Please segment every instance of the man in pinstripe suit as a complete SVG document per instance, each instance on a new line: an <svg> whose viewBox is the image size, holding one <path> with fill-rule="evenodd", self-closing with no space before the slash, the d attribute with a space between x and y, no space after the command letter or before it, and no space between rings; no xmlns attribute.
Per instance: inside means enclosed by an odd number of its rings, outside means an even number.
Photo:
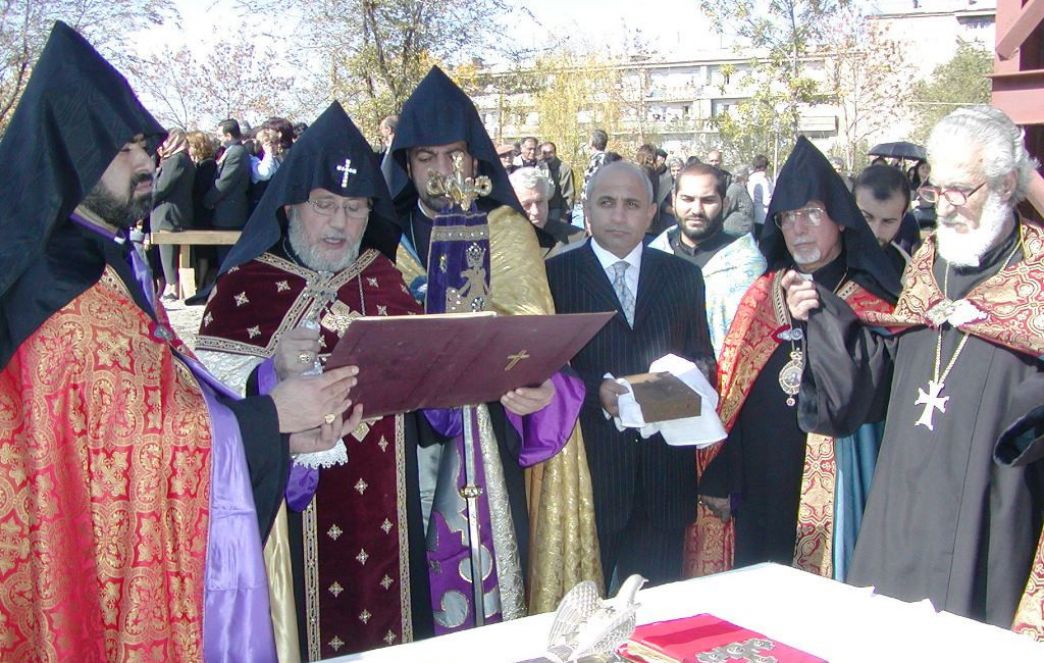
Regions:
<svg viewBox="0 0 1044 663"><path fill-rule="evenodd" d="M593 237L585 244L546 262L548 278L558 313L570 313L615 310L619 313L577 355L571 364L585 382L587 393L580 417L593 484L594 504L606 586L639 572L654 584L680 579L684 527L692 520L696 503L696 483L693 470L694 454L690 447L669 447L659 435L643 440L634 429L618 430L608 415L617 414L617 398L624 388L602 376L608 373L618 376L647 372L651 362L671 352L695 361L712 377L714 359L704 308L704 283L698 266L661 251L646 249L642 242L656 209L648 179L634 164L619 162L602 167L591 179L585 209Z"/></svg>

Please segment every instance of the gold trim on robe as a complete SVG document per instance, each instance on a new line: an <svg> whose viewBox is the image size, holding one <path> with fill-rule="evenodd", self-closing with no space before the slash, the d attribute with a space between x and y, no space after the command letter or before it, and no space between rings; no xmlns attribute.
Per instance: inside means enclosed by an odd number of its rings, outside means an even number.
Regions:
<svg viewBox="0 0 1044 663"><path fill-rule="evenodd" d="M1044 642L1044 532L1042 532L1027 584L1017 609L1013 623L1012 630L1018 633L1032 637L1040 642Z"/></svg>
<svg viewBox="0 0 1044 663"><path fill-rule="evenodd" d="M125 284L111 266L106 266L99 280L54 313L21 343L0 375L0 657L12 661L45 660L64 661L153 659L195 661L203 659L203 613L211 493L211 422L200 384L171 348L191 354L180 340L158 333L168 322L161 307L155 322L134 303Z"/></svg>
<svg viewBox="0 0 1044 663"><path fill-rule="evenodd" d="M973 287L964 298L985 315L979 320L956 325L961 331L1035 357L1044 356L1044 227L1027 219L1020 219L1019 228L1023 260L1002 269L994 275ZM914 255L903 276L904 288L893 314L870 314L867 319L873 324L892 328L925 325L932 326L927 316L930 310L945 299L934 275L936 237L933 233Z"/></svg>
<svg viewBox="0 0 1044 663"><path fill-rule="evenodd" d="M286 275L289 279L259 283L230 279L222 282L208 307L202 323L204 332L215 323L221 332L204 333L197 337L198 356L220 380L243 393L250 374L261 361L272 356L283 334L297 327L304 318L317 317L329 303L330 293L342 293L330 307L330 315L339 314L338 305L348 308L341 299L350 296L354 306L363 306L368 292L370 297L390 287L413 312L414 304L403 284L377 283L383 273L400 277L391 262L374 249L364 249L351 267L331 275L324 275L273 254L265 253L241 268L236 276L242 276L255 262L271 274ZM302 514L304 541L305 632L299 632L290 549L286 502L282 504L265 545L265 557L273 624L280 663L297 663L301 657L301 637L305 638L306 649L311 660L321 659L319 625L318 548L315 542L315 524L317 516L314 499ZM402 608L401 631L395 634L396 643L412 640L413 631L409 597L408 536L405 514L404 453L405 435L402 417L397 415L394 419L396 442L395 452L398 538L401 564L396 574L398 601ZM221 287L226 289L224 297L231 298L236 290L244 287L242 318L254 321L259 317L277 315L278 324L271 328L272 318L253 332L249 329L231 338L224 336L239 328L222 323L222 319L208 320L211 310L222 295ZM256 293L267 288L278 296L287 298L286 307L272 315ZM333 328L325 328L321 344L337 333ZM360 301L354 302L357 282ZM332 341L323 346L326 351L332 350ZM247 310L256 304L262 308L258 311ZM237 296L235 305L238 311L240 304ZM349 316L361 313L348 310Z"/></svg>
<svg viewBox="0 0 1044 663"><path fill-rule="evenodd" d="M757 377L779 344L775 333L789 326L790 321L780 284L784 270L762 275L744 296L724 343L719 364L720 416L726 431L731 430ZM794 558L794 567L828 577L833 573L832 548L836 476L834 438L815 434L807 434L803 469ZM697 504L696 520L686 533L684 576L689 577L707 575L731 569L735 542L732 521L724 523L702 504ZM870 311L888 311L892 306L852 281L845 281L836 294L850 304L861 320ZM727 440L697 452L697 475L701 476L723 447Z"/></svg>
<svg viewBox="0 0 1044 663"><path fill-rule="evenodd" d="M554 610L565 593L580 581L591 580L602 586L602 574L595 524L591 481L579 421L564 448L555 457L526 470L526 484L530 526L528 608L530 615ZM509 207L502 206L487 214L491 260L491 308L501 315L552 314L554 309L539 246L531 222ZM408 284L418 277L426 277L426 269L400 244L396 264Z"/></svg>

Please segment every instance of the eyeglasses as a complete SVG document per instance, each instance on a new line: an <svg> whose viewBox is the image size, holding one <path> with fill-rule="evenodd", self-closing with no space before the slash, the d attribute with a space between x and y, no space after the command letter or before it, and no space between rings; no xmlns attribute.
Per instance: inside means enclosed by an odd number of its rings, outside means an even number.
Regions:
<svg viewBox="0 0 1044 663"><path fill-rule="evenodd" d="M986 180L968 191L957 188L945 188L933 186L925 186L918 189L917 193L921 200L930 204L936 204L940 198L944 198L951 205L955 207L960 207L966 204L968 199L986 184Z"/></svg>
<svg viewBox="0 0 1044 663"><path fill-rule="evenodd" d="M323 216L333 216L338 209L343 209L347 217L358 220L367 218L370 212L370 205L366 203L361 204L356 201L351 201L341 204L332 199L323 199L313 200L311 198L308 202L315 210L319 214Z"/></svg>
<svg viewBox="0 0 1044 663"><path fill-rule="evenodd" d="M805 222L814 227L818 227L826 218L826 212L822 208L816 207L808 207L804 208L776 213L775 220L776 225L782 229L791 229L800 220Z"/></svg>

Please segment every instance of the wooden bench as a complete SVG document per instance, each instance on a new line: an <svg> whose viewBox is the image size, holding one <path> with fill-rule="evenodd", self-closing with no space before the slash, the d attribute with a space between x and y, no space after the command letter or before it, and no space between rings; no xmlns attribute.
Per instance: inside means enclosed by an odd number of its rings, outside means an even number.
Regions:
<svg viewBox="0 0 1044 663"><path fill-rule="evenodd" d="M151 241L153 245L177 245L185 247L193 246L222 245L226 246L236 244L241 234L241 230L185 230L180 232L164 231L152 232ZM178 270L179 276L179 297L183 299L191 296L196 293L195 282L195 273L190 260L190 251L180 250Z"/></svg>

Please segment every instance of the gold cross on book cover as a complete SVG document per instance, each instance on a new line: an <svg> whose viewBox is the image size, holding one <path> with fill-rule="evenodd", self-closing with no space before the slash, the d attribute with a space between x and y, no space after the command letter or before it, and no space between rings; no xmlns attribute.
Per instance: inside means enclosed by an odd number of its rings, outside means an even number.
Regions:
<svg viewBox="0 0 1044 663"><path fill-rule="evenodd" d="M564 366L613 316L615 312L574 314L498 316L491 312L479 313L357 318L353 321L327 360L326 369L349 365L359 366L358 382L351 395L353 402L361 403L368 418L425 408L446 408L496 401L504 394L519 387L539 385Z"/></svg>

